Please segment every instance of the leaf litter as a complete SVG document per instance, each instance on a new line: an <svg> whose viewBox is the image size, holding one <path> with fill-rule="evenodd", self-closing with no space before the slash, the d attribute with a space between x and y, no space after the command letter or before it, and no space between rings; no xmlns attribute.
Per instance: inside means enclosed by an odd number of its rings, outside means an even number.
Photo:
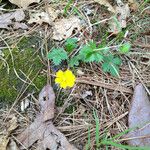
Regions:
<svg viewBox="0 0 150 150"><path fill-rule="evenodd" d="M49 85L44 87L39 96L39 104L41 107L41 111L36 117L35 121L23 132L17 137L23 144L27 148L28 148L37 142L38 150L45 149L57 149L59 146L59 149L65 149L66 147L70 149L77 149L69 143L64 135L53 125L52 120L54 117L54 107L55 97L53 91ZM66 39L72 35L74 30L81 31L81 22L79 18L75 16L69 17L66 19L60 19L56 20L59 14L55 10L50 7L49 12L41 11L36 12L30 14L30 19L28 23L30 24L35 23L39 24L46 23L52 25L53 31L53 39L60 41ZM126 21L130 14L130 10L137 10L138 4L135 0L128 0L129 4L125 4L115 7L110 4L107 0L93 0L101 5L102 5L107 7L108 11L112 12L115 16L113 21L111 20L114 25L110 27L112 33L117 34L123 29L121 28L126 28ZM141 96L144 92L140 84L138 87L140 92L136 92L137 90L137 86L135 89L134 97L129 115L129 128L135 127L138 123L140 126L140 122L145 122L149 121L149 103L146 99L147 96L142 96L141 100L143 100L142 103L138 100L134 100ZM26 29L27 25L21 22L26 18L21 16L17 16L12 13L7 13L0 16L0 27L6 29L10 29L9 26L13 26L13 29L17 29L19 28ZM139 137L143 136L145 137L149 134L150 129L149 125L144 126L144 127L137 130L129 133L127 137ZM8 147L16 147L17 150L15 141L9 140L8 135L0 137L0 146L2 150L4 150ZM127 141L131 145L147 145L149 142L149 138L138 138L140 139L134 139ZM31 4L34 2L40 2L32 0L27 1L9 0L15 4L19 7L27 8ZM12 127L8 128L10 130L9 134L14 130L16 125L12 123ZM139 114L144 117L144 121L141 119ZM6 17L10 18L6 21L4 21L5 16ZM86 93L85 98L92 93ZM23 17L19 20L17 17ZM140 96L136 93L140 93L141 92ZM148 116L143 116L144 113ZM81 110L83 110L82 105L81 106ZM82 114L86 111L86 107L84 111ZM47 94L50 92L51 90L51 94ZM23 112L26 108L23 108ZM134 111L133 109L134 106ZM129 8L130 5L130 9ZM148 139L148 143L147 140Z"/></svg>
<svg viewBox="0 0 150 150"><path fill-rule="evenodd" d="M101 5L103 5L107 7L109 9L107 10L113 13L115 13L115 10L111 4L106 0L93 0L96 2L100 4Z"/></svg>
<svg viewBox="0 0 150 150"><path fill-rule="evenodd" d="M14 11L16 12L7 13L0 15L0 28L7 29L11 28L10 27L10 26L14 26L15 29L20 29L18 28L27 29L28 27L25 23L21 23L21 20L22 22L25 18L25 14L23 10L21 9L19 10ZM14 20L16 21L13 21Z"/></svg>
<svg viewBox="0 0 150 150"><path fill-rule="evenodd" d="M112 34L117 34L121 31L122 31L123 28L126 28L127 24L126 21L127 19L130 15L130 9L128 5L129 4L124 4L121 0L117 0L118 7L117 5L115 8L115 14L113 18L109 21L109 30L107 31L114 33Z"/></svg>
<svg viewBox="0 0 150 150"><path fill-rule="evenodd" d="M24 131L17 136L18 141L22 143L21 149L28 148L32 146L36 141L37 143L37 149L40 150L45 150L49 149L56 150L77 150L74 146L69 143L64 135L58 130L57 130L55 126L53 125L52 120L54 117L54 111L55 95L53 90L51 86L50 85L46 85L41 91L39 95L39 104L41 108L41 110L39 114L38 113L33 123L26 128L25 131Z"/></svg>
<svg viewBox="0 0 150 150"><path fill-rule="evenodd" d="M17 5L19 7L21 7L25 9L31 4L34 3L38 3L41 1L39 0L9 0L11 3Z"/></svg>
<svg viewBox="0 0 150 150"><path fill-rule="evenodd" d="M54 23L53 30L53 37L51 37L55 40L61 41L61 40L69 38L73 33L73 32L75 29L77 33L78 32L81 30L81 22L79 18L75 16L72 16L67 19L61 19L58 21Z"/></svg>
<svg viewBox="0 0 150 150"><path fill-rule="evenodd" d="M53 8L50 6L47 7L47 12L41 11L40 10L37 12L30 12L30 18L28 22L29 24L36 23L41 25L43 23L49 23L47 24L52 25L52 22L57 18L59 11L57 11Z"/></svg>
<svg viewBox="0 0 150 150"><path fill-rule="evenodd" d="M12 117L11 118L7 123L7 125L6 130L4 130L2 135L0 135L0 149L3 150L13 150L12 147L13 146L10 146L11 141L9 144L10 138L9 137L12 132L18 127L17 121L17 117L14 115L12 115L8 118ZM17 150L16 148L15 150Z"/></svg>
<svg viewBox="0 0 150 150"><path fill-rule="evenodd" d="M128 144L134 146L141 146L139 147L146 146L150 146L150 100L145 90L145 89L142 84L140 84L135 87L135 89L134 94L132 102L131 107L129 114L128 122L129 124L129 128L134 130L129 132L125 137L128 138L130 138L130 140L128 140ZM136 128L135 130L134 128Z"/></svg>

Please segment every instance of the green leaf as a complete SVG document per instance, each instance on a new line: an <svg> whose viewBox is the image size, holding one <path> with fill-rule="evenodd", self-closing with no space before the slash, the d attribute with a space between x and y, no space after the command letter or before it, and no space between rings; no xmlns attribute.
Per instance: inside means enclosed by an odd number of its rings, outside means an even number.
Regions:
<svg viewBox="0 0 150 150"><path fill-rule="evenodd" d="M64 9L64 14L67 14L68 11L71 6L71 5L73 2L73 0L69 0L67 4Z"/></svg>
<svg viewBox="0 0 150 150"><path fill-rule="evenodd" d="M98 49L102 49L103 50L99 50L104 54L107 54L108 53L110 49L106 44L107 43L102 43L98 45Z"/></svg>
<svg viewBox="0 0 150 150"><path fill-rule="evenodd" d="M70 52L77 47L77 39L75 38L70 38L68 39L67 39L65 43L65 47L66 51Z"/></svg>
<svg viewBox="0 0 150 150"><path fill-rule="evenodd" d="M111 64L110 67L110 72L112 76L119 76L119 70L118 66L114 65L115 64Z"/></svg>
<svg viewBox="0 0 150 150"><path fill-rule="evenodd" d="M85 60L85 62L94 62L94 61L98 63L102 61L103 60L103 56L98 52L95 52L87 54L87 56Z"/></svg>
<svg viewBox="0 0 150 150"><path fill-rule="evenodd" d="M114 76L119 76L119 67L121 64L121 59L118 57L114 57L114 56L110 54L110 55L104 57L102 66L102 70L105 72L107 72Z"/></svg>
<svg viewBox="0 0 150 150"><path fill-rule="evenodd" d="M88 42L90 43L84 46L83 47L80 51L79 54L84 62L101 62L103 60L103 56L99 51L95 51L96 47L96 43L94 42Z"/></svg>
<svg viewBox="0 0 150 150"><path fill-rule="evenodd" d="M109 63L105 62L102 64L102 70L105 72L109 72L110 67Z"/></svg>
<svg viewBox="0 0 150 150"><path fill-rule="evenodd" d="M122 62L120 58L118 57L114 58L113 58L112 62L117 65L121 65Z"/></svg>
<svg viewBox="0 0 150 150"><path fill-rule="evenodd" d="M69 66L71 67L78 66L79 65L79 61L80 59L78 55L76 56L75 56L72 58L71 59L69 62Z"/></svg>
<svg viewBox="0 0 150 150"><path fill-rule="evenodd" d="M131 47L131 44L129 43L125 43L119 48L119 52L123 54L124 54L128 53Z"/></svg>
<svg viewBox="0 0 150 150"><path fill-rule="evenodd" d="M51 50L48 54L48 59L52 60L55 65L60 65L62 61L68 59L67 52L62 48L55 48Z"/></svg>

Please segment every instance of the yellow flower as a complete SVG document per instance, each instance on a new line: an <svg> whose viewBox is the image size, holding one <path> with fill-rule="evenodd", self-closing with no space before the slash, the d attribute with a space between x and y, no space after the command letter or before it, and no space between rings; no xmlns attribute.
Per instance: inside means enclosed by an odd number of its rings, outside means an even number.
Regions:
<svg viewBox="0 0 150 150"><path fill-rule="evenodd" d="M73 71L67 70L63 72L62 70L59 70L56 74L55 83L59 84L61 88L65 88L64 89L68 87L73 87L75 83L76 78L75 77L73 73L71 72Z"/></svg>

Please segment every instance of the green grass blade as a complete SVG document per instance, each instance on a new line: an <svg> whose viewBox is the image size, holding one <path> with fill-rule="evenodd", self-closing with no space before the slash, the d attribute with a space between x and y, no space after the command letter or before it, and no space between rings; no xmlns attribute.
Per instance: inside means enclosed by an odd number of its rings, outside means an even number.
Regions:
<svg viewBox="0 0 150 150"><path fill-rule="evenodd" d="M103 140L101 143L101 144L106 145L110 145L121 149L128 150L149 150L150 148L146 147L134 147L126 145L119 144L112 141L107 140L109 141Z"/></svg>
<svg viewBox="0 0 150 150"><path fill-rule="evenodd" d="M94 117L96 125L96 137L95 135L96 141L96 146L99 147L99 142L100 138L99 127L100 126L99 119L97 114L98 113L93 110Z"/></svg>
<svg viewBox="0 0 150 150"><path fill-rule="evenodd" d="M89 150L90 148L91 139L90 138L90 126L88 129L88 141L86 145L86 150Z"/></svg>

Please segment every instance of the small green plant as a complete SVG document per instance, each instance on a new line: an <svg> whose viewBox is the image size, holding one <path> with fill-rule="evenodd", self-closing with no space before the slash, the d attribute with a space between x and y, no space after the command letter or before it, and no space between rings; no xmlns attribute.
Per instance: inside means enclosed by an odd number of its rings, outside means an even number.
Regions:
<svg viewBox="0 0 150 150"><path fill-rule="evenodd" d="M96 43L94 42L89 42L87 45L83 46L84 47L80 50L79 54L79 58L85 62L87 63L88 62L94 62L98 63L102 61L103 59L103 53L102 55L101 51L96 51L97 47L96 48Z"/></svg>
<svg viewBox="0 0 150 150"><path fill-rule="evenodd" d="M128 53L131 47L131 44L129 43L125 43L119 48L119 52L123 54L124 54Z"/></svg>
<svg viewBox="0 0 150 150"><path fill-rule="evenodd" d="M66 15L67 14L69 9L70 9L71 5L73 2L73 0L69 0L67 4L64 9L64 14Z"/></svg>
<svg viewBox="0 0 150 150"><path fill-rule="evenodd" d="M96 134L95 138L96 140L96 144L97 150L98 150L99 146L100 136L99 128L100 128L99 118L98 117L97 112L96 112L93 110L94 117L96 125L96 130L95 134Z"/></svg>
<svg viewBox="0 0 150 150"><path fill-rule="evenodd" d="M88 140L86 146L86 150L89 150L91 144L91 140L90 135L91 137L90 132L90 126L88 129Z"/></svg>
<svg viewBox="0 0 150 150"><path fill-rule="evenodd" d="M119 67L121 64L121 59L118 57L116 57L111 54L107 55L109 56L104 56L104 60L102 66L102 70L105 72L111 73L113 76L119 76Z"/></svg>
<svg viewBox="0 0 150 150"><path fill-rule="evenodd" d="M98 150L105 147L107 150L108 148L108 146L112 146L123 150L149 150L149 148L147 147L139 147L131 146L118 143L121 142L117 139L124 135L130 131L135 130L133 129L128 129L116 135L111 138L108 137L107 135L108 135L107 133L108 131L103 132L105 133L104 136L100 136L100 124L98 116L96 111L93 111L93 114L96 126L95 131L95 136L96 146L96 150ZM90 148L90 140L91 142L90 138L91 140L90 133L90 129L88 132L88 141L86 145L86 150L89 150Z"/></svg>
<svg viewBox="0 0 150 150"><path fill-rule="evenodd" d="M107 47L106 44L103 43L103 44L97 46L96 43L97 42L91 41L81 47L78 53L77 53L72 57L69 56L70 53L78 47L77 40L76 38L70 38L68 39L67 39L64 45L64 48L53 48L48 54L48 59L53 60L51 61L55 64L53 65L60 65L65 59L68 63L69 67L71 67L78 66L80 62L87 63L101 63L102 69L104 72L109 73L113 76L119 76L119 68L122 62L119 56L120 55L112 54L110 51L110 47ZM131 45L128 43L124 43L123 45L119 47L118 52L119 50L119 54L125 54L129 52Z"/></svg>
<svg viewBox="0 0 150 150"><path fill-rule="evenodd" d="M48 55L48 59L52 60L55 66L56 65L60 65L63 60L67 60L68 58L67 52L62 48L53 48L55 49L51 49L53 50L49 52Z"/></svg>
<svg viewBox="0 0 150 150"><path fill-rule="evenodd" d="M65 48L67 52L72 52L72 50L74 50L77 46L77 39L75 38L70 38L66 40L65 44Z"/></svg>

